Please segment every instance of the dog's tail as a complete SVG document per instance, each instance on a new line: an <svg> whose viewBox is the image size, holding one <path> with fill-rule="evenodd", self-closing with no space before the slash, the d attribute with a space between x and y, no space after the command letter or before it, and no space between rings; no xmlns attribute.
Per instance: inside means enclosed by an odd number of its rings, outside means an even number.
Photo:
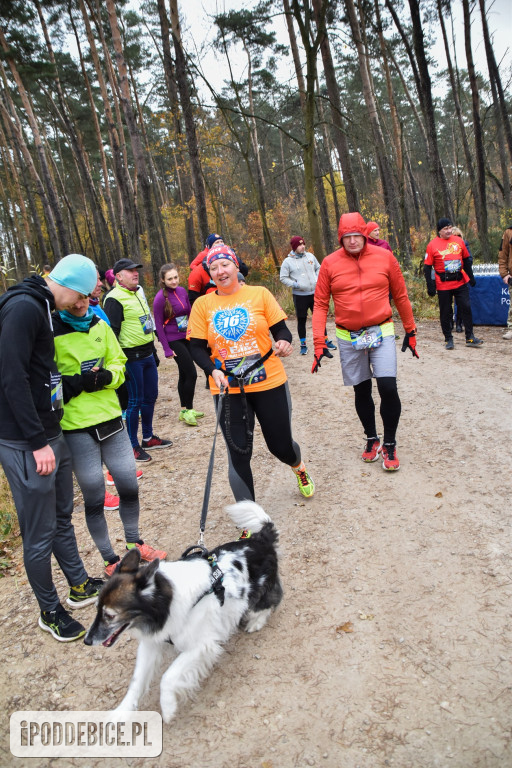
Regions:
<svg viewBox="0 0 512 768"><path fill-rule="evenodd" d="M226 507L226 511L237 527L244 529L249 529L255 533L259 532L266 523L272 523L271 519L261 506L250 500L245 500Z"/></svg>

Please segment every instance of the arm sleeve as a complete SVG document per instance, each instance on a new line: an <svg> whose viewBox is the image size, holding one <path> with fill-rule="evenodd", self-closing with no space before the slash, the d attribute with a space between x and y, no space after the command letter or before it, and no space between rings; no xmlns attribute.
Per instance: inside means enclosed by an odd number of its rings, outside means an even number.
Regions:
<svg viewBox="0 0 512 768"><path fill-rule="evenodd" d="M125 382L125 364L127 359L121 348L113 330L106 325L106 344L104 368L108 370L112 373L112 381L104 388L113 389L117 389Z"/></svg>
<svg viewBox="0 0 512 768"><path fill-rule="evenodd" d="M501 278L505 278L508 274L512 274L509 266L511 261L510 256L511 243L510 234L512 230L507 229L504 233L501 242L498 254L499 273Z"/></svg>
<svg viewBox="0 0 512 768"><path fill-rule="evenodd" d="M194 361L206 374L210 375L216 367L210 358L208 351L208 344L206 339L192 338L189 339L191 355Z"/></svg>
<svg viewBox="0 0 512 768"><path fill-rule="evenodd" d="M290 278L290 273L289 266L286 258L281 266L280 273L280 281L285 285L289 287L293 288L296 282Z"/></svg>
<svg viewBox="0 0 512 768"><path fill-rule="evenodd" d="M432 265L424 264L423 270L429 294L435 295L436 290L436 286L435 281L432 277Z"/></svg>
<svg viewBox="0 0 512 768"><path fill-rule="evenodd" d="M474 283L475 279L473 273L471 261L472 261L472 256L463 259L463 267L464 271L467 275L471 283L475 284Z"/></svg>
<svg viewBox="0 0 512 768"><path fill-rule="evenodd" d="M408 295L404 278L402 274L400 266L396 258L391 254L389 254L390 268L390 289L405 330L409 332L416 328L411 305Z"/></svg>
<svg viewBox="0 0 512 768"><path fill-rule="evenodd" d="M107 294L103 308L109 320L111 327L117 338L120 333L122 323L124 319L124 311L121 303L114 298L110 297Z"/></svg>
<svg viewBox="0 0 512 768"><path fill-rule="evenodd" d="M83 384L81 374L76 374L72 375L62 375L63 396L64 404L67 404L72 398L80 395L83 390Z"/></svg>
<svg viewBox="0 0 512 768"><path fill-rule="evenodd" d="M327 264L323 261L319 271L314 297L314 307L312 321L313 337L315 349L323 348L325 344L325 330L331 292L330 287L330 277Z"/></svg>
<svg viewBox="0 0 512 768"><path fill-rule="evenodd" d="M2 332L0 338L0 372L5 398L19 427L21 438L29 442L31 450L37 450L47 445L48 441L34 403L30 382L31 360L33 347L37 342L38 334L42 319L40 310L30 302L26 301L15 302L11 299L2 311ZM50 367L48 367L48 384L50 380Z"/></svg>
<svg viewBox="0 0 512 768"><path fill-rule="evenodd" d="M164 323L165 313L164 315L165 302L165 298L162 291L159 291L156 295L153 304L153 312L157 337L164 350L165 357L172 357L173 353L169 346L165 333Z"/></svg>
<svg viewBox="0 0 512 768"><path fill-rule="evenodd" d="M284 340L290 343L292 342L292 334L288 328L284 319L269 327L270 332L275 341Z"/></svg>

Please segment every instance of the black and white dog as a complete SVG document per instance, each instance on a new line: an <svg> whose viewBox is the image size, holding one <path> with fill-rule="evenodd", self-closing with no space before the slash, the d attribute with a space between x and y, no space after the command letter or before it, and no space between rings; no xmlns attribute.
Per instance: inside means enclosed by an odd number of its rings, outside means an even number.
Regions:
<svg viewBox="0 0 512 768"><path fill-rule="evenodd" d="M84 639L86 645L112 646L127 628L139 639L135 670L127 692L115 712L137 710L140 698L149 686L167 643L171 643L179 654L162 676L160 688L160 700L163 719L169 723L176 711L178 697L196 690L207 675L222 652L222 646L240 626L248 632L260 630L265 624L271 612L281 602L282 590L278 572L277 532L270 518L259 505L251 501L242 501L226 509L236 526L245 530L240 539L220 546L210 552L210 561L200 551L174 562L155 561L141 568L139 552L132 549L123 559L119 569L106 583L99 596L96 617Z"/></svg>

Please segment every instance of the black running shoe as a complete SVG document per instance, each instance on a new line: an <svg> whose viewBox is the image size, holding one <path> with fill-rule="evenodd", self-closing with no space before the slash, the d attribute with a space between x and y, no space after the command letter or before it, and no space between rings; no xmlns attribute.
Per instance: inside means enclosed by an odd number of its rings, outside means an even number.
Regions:
<svg viewBox="0 0 512 768"><path fill-rule="evenodd" d="M74 587L70 587L69 595L66 601L68 605L72 606L74 608L80 608L95 602L104 583L103 579L95 578L89 578L82 584Z"/></svg>
<svg viewBox="0 0 512 768"><path fill-rule="evenodd" d="M79 639L84 636L86 631L83 625L77 621L59 604L55 611L42 611L38 622L41 629L52 634L55 639L60 642L71 642Z"/></svg>

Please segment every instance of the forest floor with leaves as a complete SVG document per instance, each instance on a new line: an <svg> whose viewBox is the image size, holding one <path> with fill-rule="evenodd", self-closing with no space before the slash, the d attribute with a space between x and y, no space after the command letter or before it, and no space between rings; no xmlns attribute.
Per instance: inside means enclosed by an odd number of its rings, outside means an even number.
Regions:
<svg viewBox="0 0 512 768"><path fill-rule="evenodd" d="M159 758L38 760L36 765L153 768L271 768L396 766L400 768L494 768L512 764L512 566L510 449L512 417L512 343L502 340L503 328L477 328L486 345L469 350L458 333L454 352L445 351L438 322L423 322L418 329L419 360L398 352L402 415L398 435L399 473L384 473L380 462L365 464L359 459L364 441L354 407L352 389L342 387L337 351L314 378L310 373L312 354L300 358L297 348L285 362L292 392L294 433L317 487L313 500L302 499L291 471L270 456L257 429L253 462L257 499L280 528L284 601L261 633L237 633L195 699L181 702L176 719L163 729L163 752ZM134 664L137 643L126 634L112 649L58 643L37 628L37 607L25 577L19 549L7 576L0 581L3 662L1 668L0 706L4 714L0 754L2 766L22 764L9 753L8 720L13 710L110 710L124 696ZM195 407L207 412L197 429L178 423L177 372L174 362L162 359L155 431L174 440L172 449L154 452L140 483L142 536L175 558L197 540L204 485L215 423L211 399L199 375ZM227 480L225 445L219 440L205 542L209 548L236 536L223 507L232 500ZM82 556L91 575L101 574L101 562L84 526L82 498L77 493L75 527ZM158 675L140 708L160 711ZM112 537L122 551L122 532L117 512L108 513ZM93 621L93 606L76 613L87 626ZM64 600L67 591L63 577L55 567L57 589Z"/></svg>

